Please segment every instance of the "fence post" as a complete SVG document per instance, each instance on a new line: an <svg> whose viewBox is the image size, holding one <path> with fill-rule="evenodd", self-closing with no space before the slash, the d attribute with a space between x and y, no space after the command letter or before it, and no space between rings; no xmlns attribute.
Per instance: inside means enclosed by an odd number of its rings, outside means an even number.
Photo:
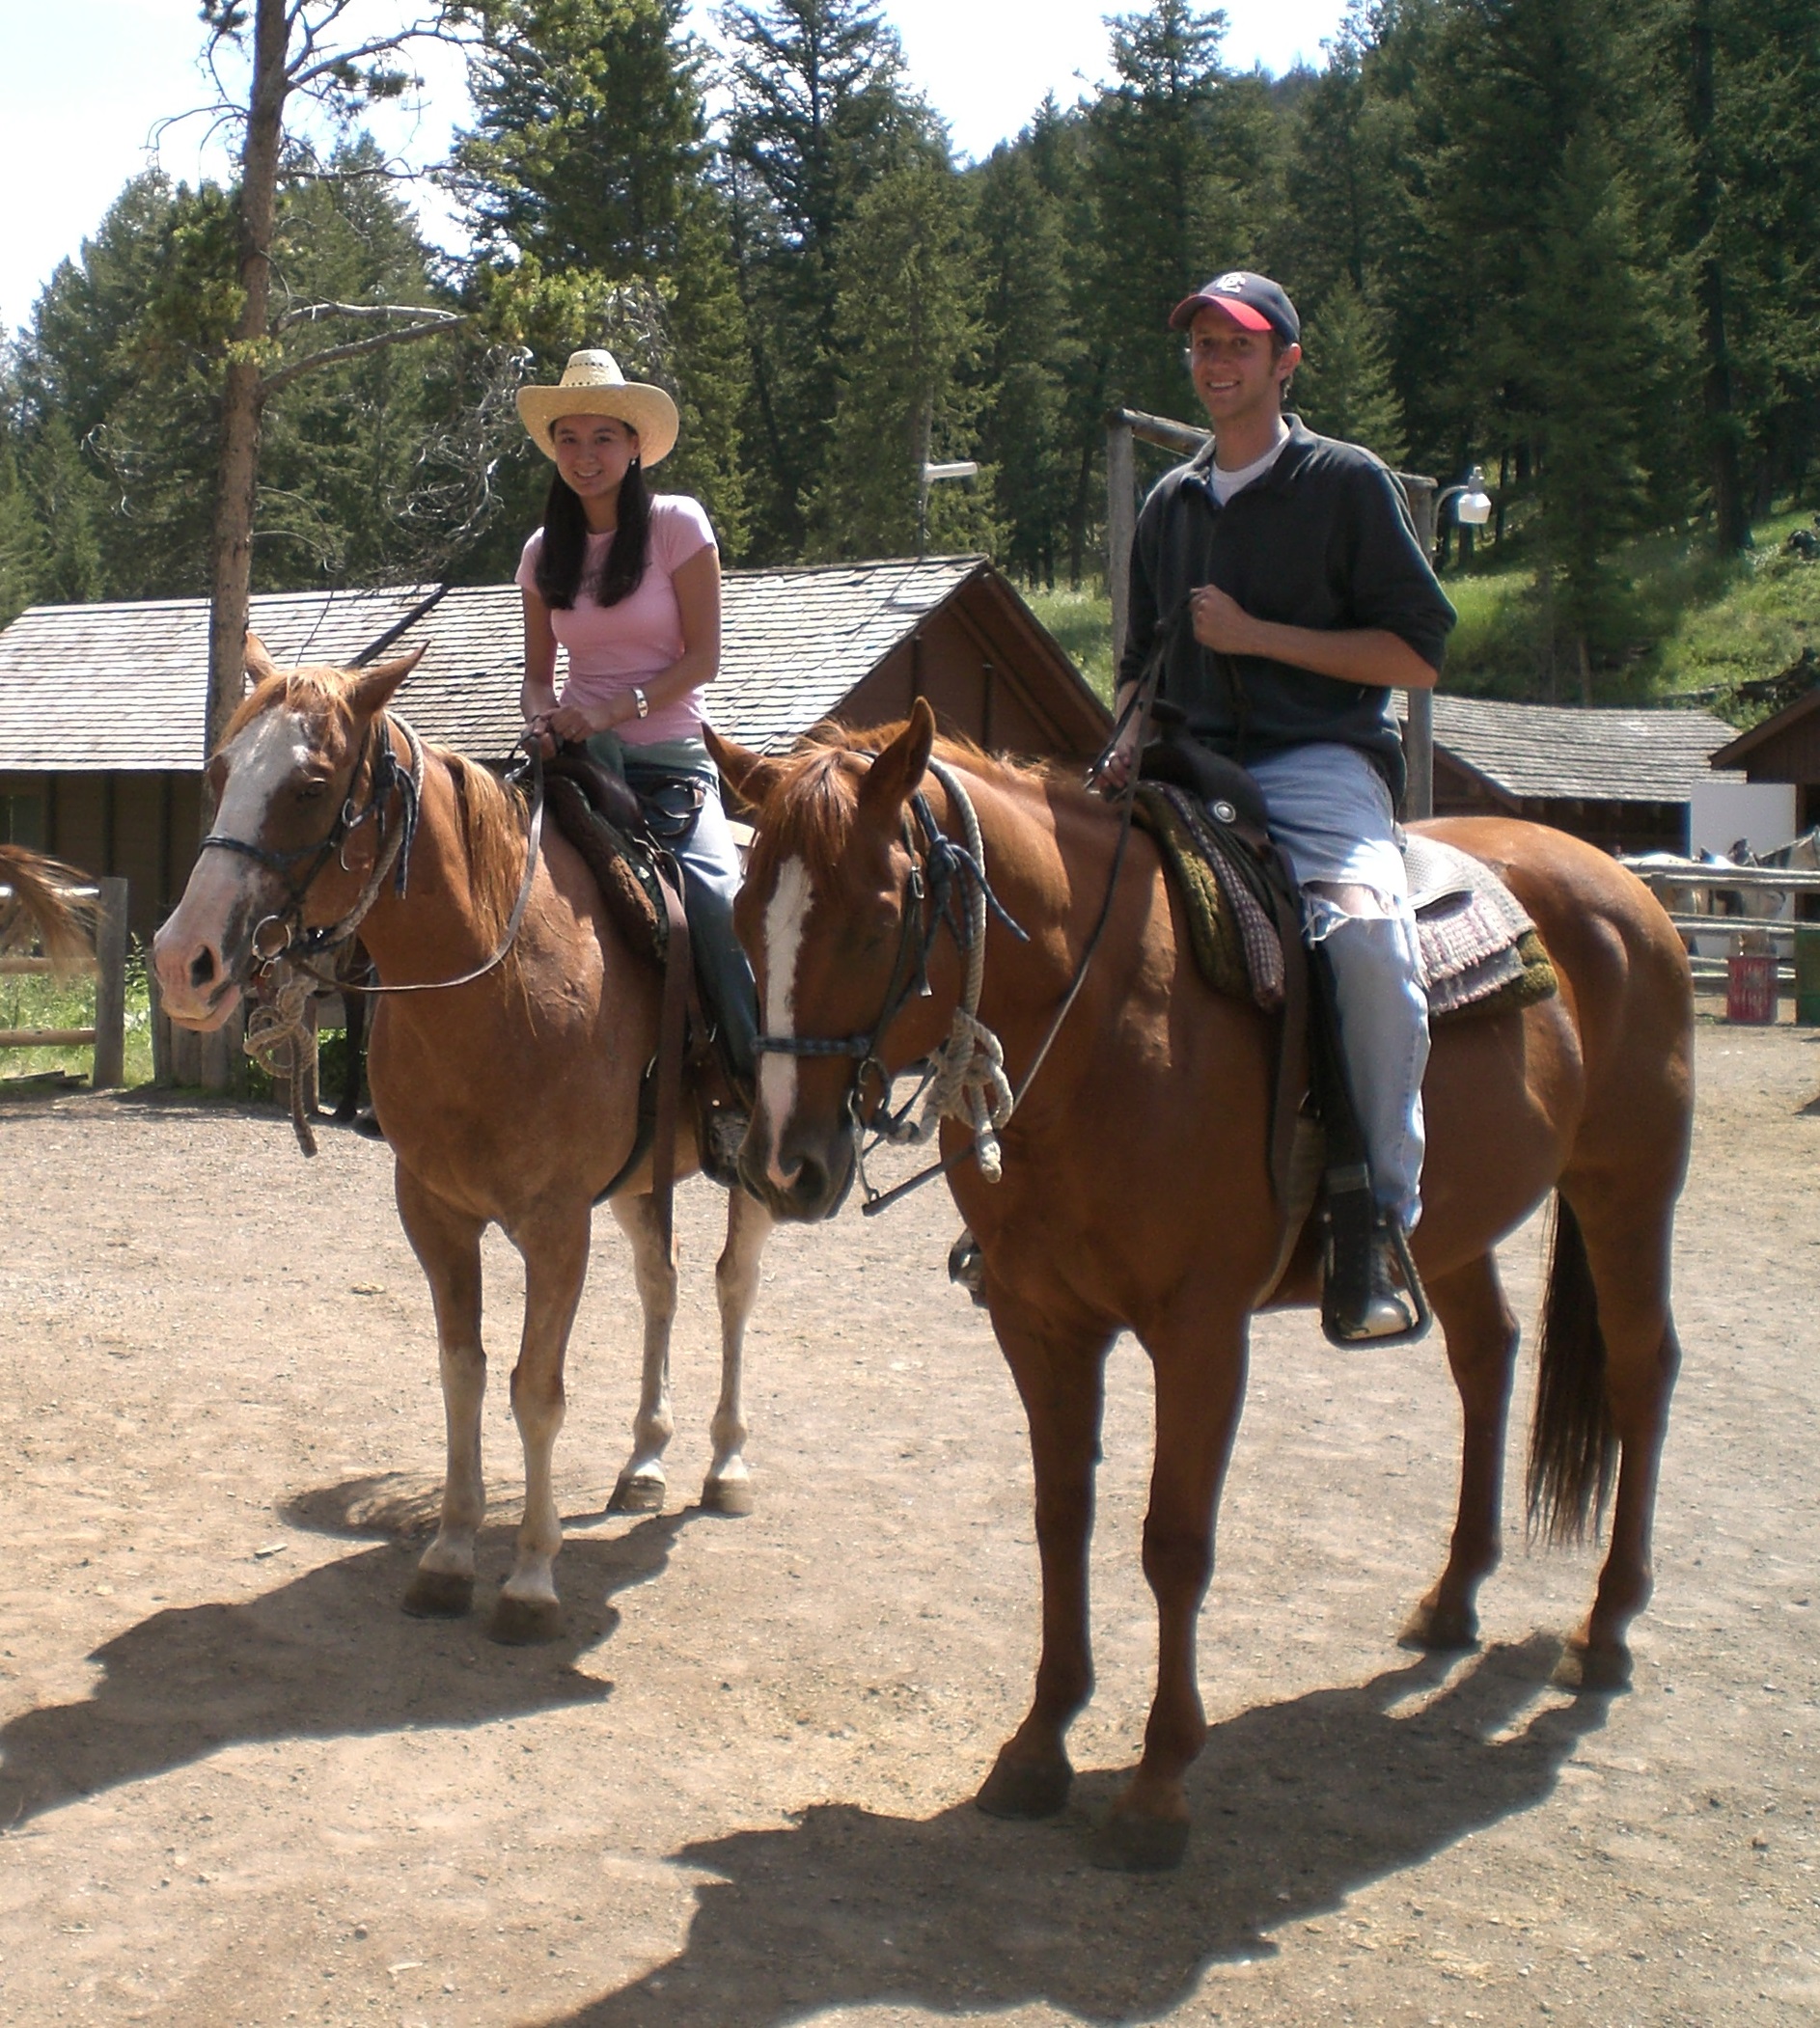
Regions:
<svg viewBox="0 0 1820 2028"><path fill-rule="evenodd" d="M1107 417L1108 557L1107 579L1112 608L1113 657L1116 688L1117 668L1123 654L1128 626L1130 557L1136 518L1135 465L1131 425L1121 410L1113 410Z"/></svg>
<svg viewBox="0 0 1820 2028"><path fill-rule="evenodd" d="M97 883L99 897L96 938L97 971L93 1089L118 1088L124 1081L124 1012L128 897L128 882L122 877L102 877Z"/></svg>
<svg viewBox="0 0 1820 2028"><path fill-rule="evenodd" d="M1407 779L1404 800L1404 815L1413 820L1433 816L1433 746L1434 698L1432 689L1413 689L1405 693L1407 707L1405 741ZM1398 472L1424 558L1432 558L1434 552L1437 483L1431 477Z"/></svg>
<svg viewBox="0 0 1820 2028"><path fill-rule="evenodd" d="M155 965L149 962L146 966L149 997L149 1013L152 1064L152 1086L164 1090L175 1084L172 1026L163 1008Z"/></svg>
<svg viewBox="0 0 1820 2028"><path fill-rule="evenodd" d="M234 1011L221 1028L200 1034L200 1082L203 1089L211 1093L244 1096L246 1088L245 1058L241 1044L244 1031L244 1002L236 1002Z"/></svg>

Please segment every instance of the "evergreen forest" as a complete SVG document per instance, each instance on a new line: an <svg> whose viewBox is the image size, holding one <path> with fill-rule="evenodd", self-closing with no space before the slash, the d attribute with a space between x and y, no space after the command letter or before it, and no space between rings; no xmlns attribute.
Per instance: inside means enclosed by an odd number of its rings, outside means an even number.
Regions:
<svg viewBox="0 0 1820 2028"><path fill-rule="evenodd" d="M279 176L266 374L320 344L316 307L428 306L462 316L423 343L361 347L286 382L263 414L253 588L507 579L538 514L548 468L521 435L510 396L591 343L676 393L684 432L661 482L703 499L733 564L984 549L1023 586L1091 590L1105 570L1105 413L1117 404L1199 421L1168 310L1207 276L1241 265L1278 276L1301 308L1306 356L1291 403L1309 424L1451 485L1481 466L1497 508L1488 528L1444 531L1472 683L1510 695L1620 701L1675 687L1663 646L1688 584L1722 593L1770 564L1787 576L1762 652L1736 665L1729 691L1774 676L1820 595L1782 535L1820 497L1820 6L1795 0L1361 0L1315 69L1274 77L1227 66L1224 15L1172 0L1109 18L1108 80L1065 106L1051 96L983 162L959 161L880 13L863 0L726 0L714 50L685 32L683 0L488 0L463 10L473 110L438 178L465 231L458 258L426 244L412 198L351 114L329 149L289 140ZM206 594L221 395L235 318L234 192L147 173L129 181L0 356L0 622L31 603ZM967 459L977 479L924 488L924 462Z"/></svg>

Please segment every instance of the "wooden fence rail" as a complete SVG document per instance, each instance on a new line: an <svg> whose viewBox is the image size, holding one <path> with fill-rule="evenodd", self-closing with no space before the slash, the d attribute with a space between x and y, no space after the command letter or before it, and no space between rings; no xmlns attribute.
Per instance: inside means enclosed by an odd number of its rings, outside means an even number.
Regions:
<svg viewBox="0 0 1820 2028"><path fill-rule="evenodd" d="M0 1049L59 1048L93 1048L92 1086L97 1089L115 1088L124 1083L126 936L128 883L123 878L105 877L93 887L75 891L78 898L97 900L96 931L96 1015L94 1027L79 1028L0 1029ZM47 973L51 969L48 959L12 954L0 959L0 973L11 974ZM0 898L12 891L0 884Z"/></svg>

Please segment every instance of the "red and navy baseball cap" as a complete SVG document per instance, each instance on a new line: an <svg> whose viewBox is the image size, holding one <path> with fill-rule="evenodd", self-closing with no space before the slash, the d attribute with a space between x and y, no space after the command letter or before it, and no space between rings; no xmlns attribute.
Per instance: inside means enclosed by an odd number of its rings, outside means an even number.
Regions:
<svg viewBox="0 0 1820 2028"><path fill-rule="evenodd" d="M1284 290L1273 280L1251 271L1235 270L1222 273L1177 304L1168 320L1171 330L1185 330L1201 309L1216 308L1244 329L1274 333L1284 344L1299 343L1300 326L1298 314Z"/></svg>

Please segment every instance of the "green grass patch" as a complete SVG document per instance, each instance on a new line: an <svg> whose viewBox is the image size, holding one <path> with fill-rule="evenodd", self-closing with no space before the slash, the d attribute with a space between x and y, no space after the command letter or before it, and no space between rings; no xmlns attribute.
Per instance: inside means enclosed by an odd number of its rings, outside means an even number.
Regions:
<svg viewBox="0 0 1820 2028"><path fill-rule="evenodd" d="M1110 706L1113 698L1112 616L1110 594L1099 585L1073 591L1065 589L1045 589L1019 585L1019 593L1040 623L1054 637L1099 697Z"/></svg>
<svg viewBox="0 0 1820 2028"><path fill-rule="evenodd" d="M1733 696L1739 686L1779 676L1809 646L1820 652L1820 564L1783 552L1790 533L1813 525L1809 512L1794 509L1756 524L1753 550L1732 559L1717 555L1704 532L1668 532L1639 537L1621 546L1613 556L1616 620L1624 647L1594 663L1594 702L1644 705L1710 691L1712 707L1744 726L1773 707ZM1580 682L1570 652L1558 643L1551 673L1548 616L1529 542L1520 537L1482 552L1471 567L1442 580L1460 618L1448 646L1446 687L1481 695L1578 702Z"/></svg>
<svg viewBox="0 0 1820 2028"><path fill-rule="evenodd" d="M0 1028L69 1029L95 1026L95 980L91 974L61 981L46 974L0 973ZM150 998L143 949L135 944L128 951L125 999L124 1081L128 1086L151 1083L152 1077ZM18 1048L0 1053L0 1082L59 1070L87 1079L93 1072L93 1050L85 1048Z"/></svg>

